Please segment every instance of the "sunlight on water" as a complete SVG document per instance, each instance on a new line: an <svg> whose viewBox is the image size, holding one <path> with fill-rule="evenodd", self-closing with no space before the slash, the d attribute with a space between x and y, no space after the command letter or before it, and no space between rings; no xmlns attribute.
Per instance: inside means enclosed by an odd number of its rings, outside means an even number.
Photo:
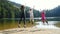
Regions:
<svg viewBox="0 0 60 34"><path fill-rule="evenodd" d="M48 21L49 26L48 24L47 26L46 22L44 26L42 22L35 22L39 24L33 27L40 28L44 28L53 29L57 29L59 28L54 25L55 24L58 22L54 21Z"/></svg>

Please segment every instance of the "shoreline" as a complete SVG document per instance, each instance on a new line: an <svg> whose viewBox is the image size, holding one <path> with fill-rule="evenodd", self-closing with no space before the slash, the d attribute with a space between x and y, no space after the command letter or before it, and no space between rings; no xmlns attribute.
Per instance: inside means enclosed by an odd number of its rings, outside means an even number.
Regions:
<svg viewBox="0 0 60 34"><path fill-rule="evenodd" d="M58 29L52 29L40 28L33 28L29 27L31 28L15 28L6 30L0 31L0 34L29 34L27 33L33 34L31 33L36 34L41 34L39 33L43 34L48 34L49 33L54 34L52 33L56 34L60 34L60 28ZM43 33L44 32L46 33Z"/></svg>

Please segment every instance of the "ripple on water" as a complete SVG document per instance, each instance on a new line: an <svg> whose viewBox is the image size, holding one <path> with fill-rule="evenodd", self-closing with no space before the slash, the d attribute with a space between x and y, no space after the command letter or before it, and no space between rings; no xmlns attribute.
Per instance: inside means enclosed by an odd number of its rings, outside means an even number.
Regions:
<svg viewBox="0 0 60 34"><path fill-rule="evenodd" d="M40 28L44 28L53 29L57 29L59 28L54 25L55 23L56 25L57 21L48 21L49 26L48 24L47 26L46 22L44 26L42 22L35 22L39 24L33 27Z"/></svg>

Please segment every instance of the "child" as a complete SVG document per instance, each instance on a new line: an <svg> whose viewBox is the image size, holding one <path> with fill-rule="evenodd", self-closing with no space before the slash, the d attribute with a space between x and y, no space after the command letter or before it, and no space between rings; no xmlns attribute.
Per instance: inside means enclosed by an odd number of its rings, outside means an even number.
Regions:
<svg viewBox="0 0 60 34"><path fill-rule="evenodd" d="M41 14L41 16L43 24L46 22L48 25L48 21L46 19L44 11L42 11Z"/></svg>
<svg viewBox="0 0 60 34"><path fill-rule="evenodd" d="M30 16L30 23L31 21L33 25L34 22L34 18L33 13L33 9L31 9L29 10Z"/></svg>
<svg viewBox="0 0 60 34"><path fill-rule="evenodd" d="M20 15L20 19L18 23L19 25L18 26L20 29L20 24L23 18L24 25L24 29L26 26L25 21L25 17L24 8L25 8L23 4L20 9L21 11Z"/></svg>

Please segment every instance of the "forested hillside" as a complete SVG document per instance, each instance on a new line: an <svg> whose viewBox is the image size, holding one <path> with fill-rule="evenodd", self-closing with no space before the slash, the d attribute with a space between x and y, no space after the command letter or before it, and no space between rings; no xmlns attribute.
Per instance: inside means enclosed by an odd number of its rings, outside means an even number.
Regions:
<svg viewBox="0 0 60 34"><path fill-rule="evenodd" d="M15 14L18 15L15 13L19 13L19 9L15 7L13 7L15 6L8 2L10 1L7 0L0 0L0 18L15 18Z"/></svg>

